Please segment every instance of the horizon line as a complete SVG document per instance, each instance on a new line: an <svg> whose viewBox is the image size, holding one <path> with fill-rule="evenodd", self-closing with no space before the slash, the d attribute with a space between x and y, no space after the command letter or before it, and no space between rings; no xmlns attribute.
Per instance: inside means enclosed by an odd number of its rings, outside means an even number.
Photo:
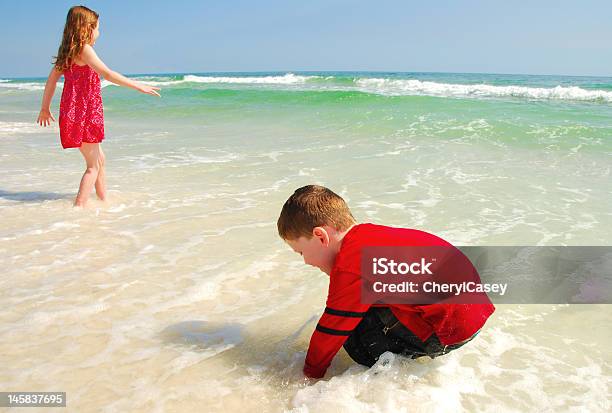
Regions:
<svg viewBox="0 0 612 413"><path fill-rule="evenodd" d="M556 74L548 73L544 74L538 73L512 73L490 72L464 72L442 71L405 71L383 70L259 70L253 71L231 70L215 71L195 71L173 72L146 72L122 73L127 76L154 75L167 75L210 74L259 74L282 73L286 74L293 73L371 73L398 74L450 74L473 75L492 75L515 76L533 76L556 77L577 77L592 78L596 77L603 78L612 78L612 75L588 75ZM10 80L29 79L44 79L48 76L21 76L13 77L0 75L0 79Z"/></svg>

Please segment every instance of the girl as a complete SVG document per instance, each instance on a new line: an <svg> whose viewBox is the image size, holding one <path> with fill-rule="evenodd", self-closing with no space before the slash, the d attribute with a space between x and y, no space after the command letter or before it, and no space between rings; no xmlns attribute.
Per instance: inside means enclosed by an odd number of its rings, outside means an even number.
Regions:
<svg viewBox="0 0 612 413"><path fill-rule="evenodd" d="M48 126L54 118L50 110L51 101L59 78L64 75L64 84L61 99L59 121L62 148L79 148L86 162L86 169L81 180L79 190L73 206L83 207L86 203L93 186L99 199L104 201L106 196L104 163L105 157L100 144L104 137L104 123L100 81L100 76L117 85L133 88L142 93L159 96L158 88L139 83L109 69L98 57L92 47L99 36L99 21L97 13L84 6L75 6L69 10L60 47L52 69L46 83L41 109L37 121L42 126Z"/></svg>

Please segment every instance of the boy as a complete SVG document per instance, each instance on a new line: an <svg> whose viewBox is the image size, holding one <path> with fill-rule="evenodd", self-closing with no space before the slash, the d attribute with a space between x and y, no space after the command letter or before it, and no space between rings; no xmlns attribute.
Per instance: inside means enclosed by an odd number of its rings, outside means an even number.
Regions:
<svg viewBox="0 0 612 413"><path fill-rule="evenodd" d="M277 223L279 235L296 252L303 256L305 264L317 267L330 276L330 282L326 307L311 338L303 370L305 375L312 378L323 377L333 358L342 346L355 362L371 367L386 350L413 358L424 356L436 357L459 347L472 339L495 309L489 300L484 304L433 304L423 305L393 304L375 305L361 303L361 249L366 246L452 246L447 242L433 234L411 229L395 228L371 224L357 224L344 200L332 191L322 186L309 185L296 190L284 205Z"/></svg>

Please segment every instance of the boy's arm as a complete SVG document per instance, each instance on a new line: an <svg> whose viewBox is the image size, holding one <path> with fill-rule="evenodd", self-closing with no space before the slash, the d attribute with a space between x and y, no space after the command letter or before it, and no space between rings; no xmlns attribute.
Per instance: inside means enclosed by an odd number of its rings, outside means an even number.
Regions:
<svg viewBox="0 0 612 413"><path fill-rule="evenodd" d="M319 378L323 377L332 360L354 329L358 325L369 308L370 304L361 304L361 292L360 275L348 272L341 272L330 277L330 286L325 311L321 317L312 335L303 370L305 375L312 378Z"/></svg>
<svg viewBox="0 0 612 413"><path fill-rule="evenodd" d="M46 83L44 92L40 112L36 122L42 126L48 126L51 120L55 121L55 119L51 113L50 109L51 101L55 92L57 82L62 75L62 72L58 71L54 65L49 75Z"/></svg>
<svg viewBox="0 0 612 413"><path fill-rule="evenodd" d="M105 79L117 85L132 88L140 92L153 95L160 96L157 91L161 88L150 86L134 81L107 67L104 63L97 55L93 48L89 45L85 45L81 54L81 58L85 63L91 67L101 76Z"/></svg>

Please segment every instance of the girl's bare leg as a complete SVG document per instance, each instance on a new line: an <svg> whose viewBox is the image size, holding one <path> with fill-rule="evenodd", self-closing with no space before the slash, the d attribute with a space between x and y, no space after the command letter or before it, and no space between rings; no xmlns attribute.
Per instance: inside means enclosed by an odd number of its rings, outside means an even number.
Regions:
<svg viewBox="0 0 612 413"><path fill-rule="evenodd" d="M102 149L101 144L99 147L99 166L97 178L95 182L95 188L97 196L100 200L105 201L106 197L106 193L105 170L105 156Z"/></svg>
<svg viewBox="0 0 612 413"><path fill-rule="evenodd" d="M100 166L100 156L99 143L87 143L83 142L80 148L80 151L85 159L86 163L86 169L81 180L79 190L73 206L84 207L88 199L94 185L98 177Z"/></svg>

